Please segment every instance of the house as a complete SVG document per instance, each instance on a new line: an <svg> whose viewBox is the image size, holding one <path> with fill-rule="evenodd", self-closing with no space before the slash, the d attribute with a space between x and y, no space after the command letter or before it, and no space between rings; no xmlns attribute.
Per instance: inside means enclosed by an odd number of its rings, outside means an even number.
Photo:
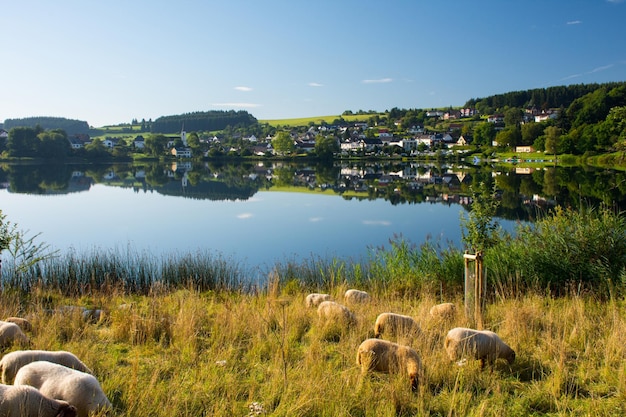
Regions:
<svg viewBox="0 0 626 417"><path fill-rule="evenodd" d="M477 110L473 108L462 108L464 109L460 109L461 118L462 117L471 117L478 114Z"/></svg>
<svg viewBox="0 0 626 417"><path fill-rule="evenodd" d="M443 111L430 110L432 111L427 111L426 114L427 117L441 117L445 114L444 113Z"/></svg>
<svg viewBox="0 0 626 417"><path fill-rule="evenodd" d="M534 116L535 123L536 122L540 122L555 119L559 116L557 112L544 112L546 113L539 114Z"/></svg>
<svg viewBox="0 0 626 417"><path fill-rule="evenodd" d="M461 116L461 112L457 110L449 110L443 114L443 118L444 120L459 119Z"/></svg>
<svg viewBox="0 0 626 417"><path fill-rule="evenodd" d="M139 135L134 139L133 144L136 149L144 149L145 147L145 140L143 136L141 135Z"/></svg>
<svg viewBox="0 0 626 417"><path fill-rule="evenodd" d="M535 151L533 147L531 146L516 146L515 148L515 152L518 153L531 153Z"/></svg>
<svg viewBox="0 0 626 417"><path fill-rule="evenodd" d="M488 122L493 123L503 123L504 121L504 115L500 114L493 114L495 115L490 115L487 120Z"/></svg>
<svg viewBox="0 0 626 417"><path fill-rule="evenodd" d="M177 147L173 147L170 151L172 155L177 157L178 158L190 158L192 157L192 153L191 148L183 146L179 146Z"/></svg>
<svg viewBox="0 0 626 417"><path fill-rule="evenodd" d="M465 146L471 143L473 138L472 137L471 135L461 135L457 141L456 144L458 146Z"/></svg>
<svg viewBox="0 0 626 417"><path fill-rule="evenodd" d="M8 132L6 130L2 129L0 129L0 139L7 139L8 137Z"/></svg>
<svg viewBox="0 0 626 417"><path fill-rule="evenodd" d="M102 141L103 146L107 147L112 149L113 148L119 143L120 139L118 138L106 138L106 139Z"/></svg>

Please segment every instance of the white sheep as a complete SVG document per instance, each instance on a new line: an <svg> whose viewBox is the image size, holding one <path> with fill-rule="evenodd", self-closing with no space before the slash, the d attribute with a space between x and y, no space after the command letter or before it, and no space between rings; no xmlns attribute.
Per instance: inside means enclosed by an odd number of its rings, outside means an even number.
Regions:
<svg viewBox="0 0 626 417"><path fill-rule="evenodd" d="M443 303L432 306L429 312L430 316L435 319L440 320L449 320L453 319L456 315L457 309L455 303Z"/></svg>
<svg viewBox="0 0 626 417"><path fill-rule="evenodd" d="M35 388L27 386L17 386L0 384L0 416L5 417L77 417L77 409L66 401L49 398L45 396Z"/></svg>
<svg viewBox="0 0 626 417"><path fill-rule="evenodd" d="M481 331L467 328L456 327L450 330L447 335L444 342L444 346L451 361L457 361L463 358L470 358L481 361L481 368L484 368L485 362L493 365L498 358L506 359L511 364L515 359L515 352L505 343L500 338L496 333L486 330Z"/></svg>
<svg viewBox="0 0 626 417"><path fill-rule="evenodd" d="M317 311L320 321L325 323L331 321L346 325L352 325L356 323L356 318L353 312L352 312L345 306L333 301L324 301L319 304Z"/></svg>
<svg viewBox="0 0 626 417"><path fill-rule="evenodd" d="M28 332L32 331L32 325L29 320L19 317L9 317L4 320L4 321L17 324L21 329L23 331L28 331Z"/></svg>
<svg viewBox="0 0 626 417"><path fill-rule="evenodd" d="M411 336L419 336L421 333L421 329L419 325L412 317L394 313L386 312L378 315L375 322L374 329L374 337L378 338L384 335L388 337Z"/></svg>
<svg viewBox="0 0 626 417"><path fill-rule="evenodd" d="M361 373L364 375L370 371L374 371L393 374L397 374L402 373L408 376L412 390L416 390L423 375L423 370L420 356L416 351L409 346L399 344L385 340L370 338L362 342L357 351L356 362L361 368Z"/></svg>
<svg viewBox="0 0 626 417"><path fill-rule="evenodd" d="M70 352L66 351L27 350L19 350L5 354L0 361L0 370L2 383L7 384L12 384L16 374L21 367L29 363L36 361L46 361L60 364L83 372L92 373L91 371L80 359Z"/></svg>
<svg viewBox="0 0 626 417"><path fill-rule="evenodd" d="M368 303L371 299L370 295L364 291L353 289L348 289L344 295L344 300L346 304L355 303Z"/></svg>
<svg viewBox="0 0 626 417"><path fill-rule="evenodd" d="M8 347L16 343L20 345L25 346L29 344L29 339L17 324L5 321L0 321L0 348Z"/></svg>
<svg viewBox="0 0 626 417"><path fill-rule="evenodd" d="M15 377L14 385L28 385L36 388L45 396L66 401L76 407L78 417L87 417L91 414L112 409L112 405L106 396L97 380L93 375L50 362L44 361L34 361L20 368Z"/></svg>
<svg viewBox="0 0 626 417"><path fill-rule="evenodd" d="M307 309L308 308L320 306L319 305L321 302L330 300L331 296L328 294L316 293L312 293L307 295L305 301Z"/></svg>

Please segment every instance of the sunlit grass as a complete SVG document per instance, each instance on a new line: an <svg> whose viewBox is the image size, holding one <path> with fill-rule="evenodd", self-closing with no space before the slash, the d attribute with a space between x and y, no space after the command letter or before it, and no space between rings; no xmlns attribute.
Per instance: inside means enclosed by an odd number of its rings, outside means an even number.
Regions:
<svg viewBox="0 0 626 417"><path fill-rule="evenodd" d="M359 319L355 328L333 329L320 325L315 310L305 308L305 292L295 293L276 287L245 294L231 291L203 292L183 289L143 296L96 292L88 296L68 298L52 291L35 291L25 306L8 293L1 296L0 315L24 315L33 322L32 347L44 349L65 349L74 352L93 369L119 416L146 416L251 415L251 406L262 415L303 416L524 415L618 415L625 412L626 386L626 347L621 338L626 332L626 309L623 302L602 303L591 297L553 299L531 294L515 299L506 299L486 307L485 322L518 352L514 365L498 362L493 370L481 370L477 362L469 361L463 368L449 362L441 345L448 328L471 324L462 314L449 323L436 322L428 316L428 308L439 300L428 292L415 297L374 294L372 304L352 307ZM412 345L422 356L426 377L417 393L411 392L404 377L391 375L362 376L354 360L359 342L370 336L377 313L394 310L416 317L425 332L419 340L401 340ZM46 312L62 305L97 305L108 313L100 323L86 323L76 315ZM331 296L341 301L345 286L336 286Z"/></svg>

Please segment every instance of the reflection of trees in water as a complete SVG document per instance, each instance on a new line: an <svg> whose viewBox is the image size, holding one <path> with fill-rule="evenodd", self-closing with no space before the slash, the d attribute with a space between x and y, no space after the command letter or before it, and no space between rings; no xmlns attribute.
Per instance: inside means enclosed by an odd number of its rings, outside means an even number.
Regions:
<svg viewBox="0 0 626 417"><path fill-rule="evenodd" d="M0 183L9 183L10 192L36 194L87 191L94 182L154 191L168 195L202 199L247 199L260 190L278 186L290 186L331 190L347 199L384 200L394 205L423 203L460 204L467 208L470 187L483 183L490 187L495 184L501 202L497 215L509 219L532 220L555 204L576 208L583 206L603 204L622 210L626 207L626 173L582 167L548 167L520 173L513 168L499 168L495 176L493 167L453 166L431 163L406 163L383 161L327 163L308 163L259 161L238 163L228 163L224 161L212 161L205 163L159 163L60 165L40 164L0 165Z"/></svg>

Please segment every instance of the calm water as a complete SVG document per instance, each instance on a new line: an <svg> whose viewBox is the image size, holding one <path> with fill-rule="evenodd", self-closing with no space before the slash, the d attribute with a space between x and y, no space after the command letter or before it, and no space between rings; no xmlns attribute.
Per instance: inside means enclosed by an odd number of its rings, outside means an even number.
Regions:
<svg viewBox="0 0 626 417"><path fill-rule="evenodd" d="M472 168L420 166L354 167L261 166L253 164L242 166L227 165L191 167L134 166L76 167L3 167L0 171L0 208L8 220L53 249L91 253L95 250L148 252L155 255L210 251L249 266L271 266L277 261L296 260L319 256L358 259L367 256L369 248L388 245L390 239L400 235L418 245L428 238L461 246L460 213L467 212L465 199L470 185L493 180L501 191L502 209L498 220L505 229L513 231L518 219L527 220L540 204L555 200L568 205L590 199L621 203L624 197L610 182L626 183L626 178L615 177L624 174L559 171L525 173L484 171ZM280 191L279 185L290 185L289 192ZM607 190L603 190L592 184L606 184Z"/></svg>
<svg viewBox="0 0 626 417"><path fill-rule="evenodd" d="M177 252L181 253L207 249L252 265L272 264L275 260L297 259L313 255L357 258L366 254L368 246L386 245L395 234L400 234L418 244L428 235L458 242L460 238L459 214L462 209L460 205L427 204L394 206L383 200L367 201L345 200L337 196L305 193L260 191L248 200L221 201L197 200L95 184L88 192L52 196L10 194L5 190L0 191L1 209L10 221L31 232L41 233L39 240L61 250L89 251L95 247L105 250L131 248L156 253Z"/></svg>

